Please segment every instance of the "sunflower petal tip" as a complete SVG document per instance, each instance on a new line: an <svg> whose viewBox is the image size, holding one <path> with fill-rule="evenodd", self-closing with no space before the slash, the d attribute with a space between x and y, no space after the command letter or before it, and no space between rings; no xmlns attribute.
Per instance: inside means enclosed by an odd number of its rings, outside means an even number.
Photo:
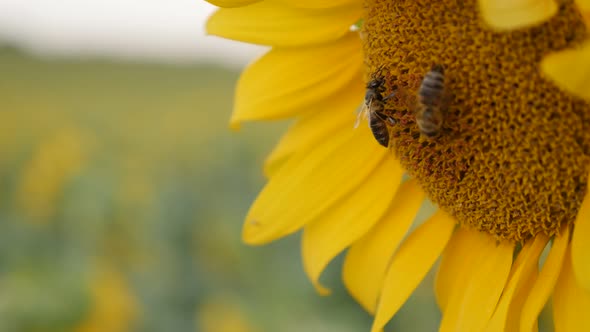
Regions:
<svg viewBox="0 0 590 332"><path fill-rule="evenodd" d="M262 171L263 174L266 179L270 179L277 171L279 167L279 165L274 163L270 164L268 163L264 165Z"/></svg>
<svg viewBox="0 0 590 332"><path fill-rule="evenodd" d="M309 261L306 260L305 257L310 255L306 255L304 250L303 255L304 259L303 264L304 264L304 268L316 291L320 296L327 296L331 294L331 289L324 286L320 283L319 278L324 268L318 270L313 267L309 265Z"/></svg>
<svg viewBox="0 0 590 332"><path fill-rule="evenodd" d="M233 117L232 117L228 125L228 128L233 131L239 131L241 128L241 121Z"/></svg>
<svg viewBox="0 0 590 332"><path fill-rule="evenodd" d="M331 295L332 292L331 289L325 287L318 282L314 282L314 287L317 293L321 296L327 296Z"/></svg>
<svg viewBox="0 0 590 332"><path fill-rule="evenodd" d="M204 25L206 35L215 35L216 21L216 17L217 11L216 11L208 17L205 23L205 27Z"/></svg>
<svg viewBox="0 0 590 332"><path fill-rule="evenodd" d="M215 6L225 8L229 8L244 7L251 4L262 1L260 0L206 0L206 1Z"/></svg>
<svg viewBox="0 0 590 332"><path fill-rule="evenodd" d="M558 4L553 0L546 0L530 1L524 4L520 1L516 1L505 3L500 1L500 6L497 1L487 0L480 0L479 2L483 20L485 24L493 30L502 31L525 28L540 24L552 17L558 12Z"/></svg>
<svg viewBox="0 0 590 332"><path fill-rule="evenodd" d="M562 51L549 54L542 61L540 67L542 73L556 84L562 89L572 94L590 101L590 93L588 77L590 73L590 66L587 60L590 55L590 41L586 41L581 47L569 49Z"/></svg>
<svg viewBox="0 0 590 332"><path fill-rule="evenodd" d="M242 241L247 244L255 246L256 245L262 245L268 242L264 238L261 233L262 226L260 222L254 219L250 219L245 222L243 227L242 234Z"/></svg>

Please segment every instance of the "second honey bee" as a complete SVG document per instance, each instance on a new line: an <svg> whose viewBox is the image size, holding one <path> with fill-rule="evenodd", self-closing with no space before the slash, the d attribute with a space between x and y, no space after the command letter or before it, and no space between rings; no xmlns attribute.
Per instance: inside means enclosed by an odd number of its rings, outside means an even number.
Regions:
<svg viewBox="0 0 590 332"><path fill-rule="evenodd" d="M363 107L357 119L356 127L360 121L360 118L366 116L368 119L368 124L374 137L381 146L388 147L389 145L390 137L388 125L394 125L394 120L390 117L384 114L384 102L393 96L393 93L385 98L382 95L385 88L383 79L372 79L367 85Z"/></svg>
<svg viewBox="0 0 590 332"><path fill-rule="evenodd" d="M439 134L444 120L443 108L442 106L445 87L444 76L444 69L442 65L435 65L425 76L418 90L418 103L415 115L417 124L422 134L430 138Z"/></svg>

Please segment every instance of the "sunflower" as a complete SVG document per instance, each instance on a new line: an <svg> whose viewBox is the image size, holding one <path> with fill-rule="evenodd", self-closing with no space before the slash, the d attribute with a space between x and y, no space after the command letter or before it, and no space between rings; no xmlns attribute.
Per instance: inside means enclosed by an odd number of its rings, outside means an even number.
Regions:
<svg viewBox="0 0 590 332"><path fill-rule="evenodd" d="M93 300L92 307L88 316L80 325L75 328L75 332L100 332L104 331L115 332L122 332L130 330L139 314L139 308L137 300L131 292L123 275L113 268L107 265L103 265L98 270L96 275L92 281L91 290Z"/></svg>
<svg viewBox="0 0 590 332"><path fill-rule="evenodd" d="M589 1L526 0L508 1L346 0L318 1L304 0L210 1L221 8L208 19L208 33L235 40L270 46L271 50L246 68L238 81L230 127L237 129L242 121L296 118L294 123L264 163L268 181L248 212L242 235L247 244L260 245L302 230L303 268L320 294L330 293L318 280L323 270L333 258L347 249L343 269L343 282L352 296L375 318L371 331L380 331L402 306L440 256L434 291L442 314L441 331L536 331L538 316L552 294L554 324L557 331L590 331L590 198L586 195L590 165L590 80ZM445 75L444 103L439 105L445 119L438 135L431 138L421 134L416 122L417 92L424 78L434 65L443 65ZM367 81L382 81L383 117L388 118L389 148L382 148L365 125L353 130L357 108L363 103ZM427 197L438 206L438 211L424 223L412 226L418 210ZM540 259L546 248L549 252L545 260Z"/></svg>
<svg viewBox="0 0 590 332"><path fill-rule="evenodd" d="M22 172L17 200L20 208L29 218L25 220L35 223L42 223L49 222L56 212L55 208L58 200L68 182L78 174L85 163L84 146L87 140L79 131L73 128L64 128L52 137L41 142L32 159Z"/></svg>

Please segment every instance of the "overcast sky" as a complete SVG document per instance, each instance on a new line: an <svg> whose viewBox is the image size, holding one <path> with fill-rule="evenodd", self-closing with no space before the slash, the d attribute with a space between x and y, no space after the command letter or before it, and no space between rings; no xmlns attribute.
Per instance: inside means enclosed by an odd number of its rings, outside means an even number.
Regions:
<svg viewBox="0 0 590 332"><path fill-rule="evenodd" d="M260 47L225 40L212 36L205 36L204 25L206 19L216 8L203 0L0 0L0 42L7 41L37 52L58 55L94 55L137 58L164 61L193 61L204 60L221 62L232 65L243 65L263 51Z"/></svg>

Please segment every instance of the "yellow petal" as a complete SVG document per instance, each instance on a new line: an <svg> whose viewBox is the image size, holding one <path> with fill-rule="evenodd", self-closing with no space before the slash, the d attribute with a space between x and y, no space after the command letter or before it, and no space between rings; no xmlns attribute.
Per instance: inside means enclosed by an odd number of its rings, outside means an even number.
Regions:
<svg viewBox="0 0 590 332"><path fill-rule="evenodd" d="M491 317L503 291L510 272L512 260L514 245L510 243L497 243L492 237L488 236L484 245L480 248L478 257L468 277L463 287L463 291L456 291L450 299L444 313L440 328L441 332L452 331L482 331Z"/></svg>
<svg viewBox="0 0 590 332"><path fill-rule="evenodd" d="M577 0L575 1L584 19L587 26L590 26L590 0Z"/></svg>
<svg viewBox="0 0 590 332"><path fill-rule="evenodd" d="M209 18L206 27L207 33L230 39L255 44L267 45L279 47L289 47L324 43L336 40L344 36L353 24L362 17L362 7L360 2L356 2L350 5L324 9L306 9L289 7L276 1L264 1L244 7L227 9L223 8L219 9Z"/></svg>
<svg viewBox="0 0 590 332"><path fill-rule="evenodd" d="M345 258L343 269L343 281L349 292L369 313L374 314L376 308L378 296L380 292L388 265L394 253L412 224L423 201L424 194L415 180L411 179L401 185L386 215L362 238L351 246Z"/></svg>
<svg viewBox="0 0 590 332"><path fill-rule="evenodd" d="M386 274L380 299L377 308L376 316L371 331L376 332L383 328L404 303L419 284L444 249L451 235L455 222L449 215L439 210L436 214L410 234L397 251L391 262Z"/></svg>
<svg viewBox="0 0 590 332"><path fill-rule="evenodd" d="M244 70L238 82L234 111L230 122L232 127L238 128L240 121L284 118L310 111L317 103L330 97L339 98L335 93L349 84L354 79L358 79L358 74L363 63L360 40L357 34L352 33L343 38L334 42L319 46L293 49L274 49Z"/></svg>
<svg viewBox="0 0 590 332"><path fill-rule="evenodd" d="M479 0L480 8L483 19L491 28L499 30L510 30L522 28L542 23L557 13L558 7L554 0Z"/></svg>
<svg viewBox="0 0 590 332"><path fill-rule="evenodd" d="M577 279L580 285L590 291L590 191L586 195L581 207L576 218L574 231L572 241L572 258L574 271Z"/></svg>
<svg viewBox="0 0 590 332"><path fill-rule="evenodd" d="M240 7L262 1L263 0L205 0L208 2L216 6L221 7L229 8L236 7Z"/></svg>
<svg viewBox="0 0 590 332"><path fill-rule="evenodd" d="M546 56L541 63L541 67L544 73L551 79L561 88L568 92L590 101L590 41L586 41L581 47L573 49L566 50Z"/></svg>
<svg viewBox="0 0 590 332"><path fill-rule="evenodd" d="M524 279L522 283L522 287L518 289L514 296L513 303L512 301L511 307L518 308L519 310L512 311L512 310L509 311L506 325L507 327L506 331L520 331L520 325L522 309L531 292L532 288L536 281L538 276L538 266L536 266L530 274ZM538 325L536 321L532 329L525 332L538 332Z"/></svg>
<svg viewBox="0 0 590 332"><path fill-rule="evenodd" d="M519 327L519 321L513 320L510 323L514 325L508 325L508 315L519 316L523 303L523 297L517 297L518 293L528 286L526 282L530 280L536 273L539 258L549 239L543 235L537 235L535 239L525 244L512 267L511 275L498 304L486 328L486 332L518 331Z"/></svg>
<svg viewBox="0 0 590 332"><path fill-rule="evenodd" d="M364 87L362 79L359 73L359 77L355 78L345 87L338 91L336 95L325 98L314 105L310 112L304 115L291 127L266 159L264 168L266 175L270 177L286 160L290 156L294 153L311 147L323 140L328 139L342 131L350 131L354 124L356 117L356 110L362 102L364 93Z"/></svg>
<svg viewBox="0 0 590 332"><path fill-rule="evenodd" d="M319 284L319 276L331 260L352 243L367 233L383 215L390 204L402 178L403 171L398 161L391 157L387 157L351 195L341 201L338 205L327 211L318 219L305 226L302 241L302 251L304 270L320 294L326 295L330 292Z"/></svg>
<svg viewBox="0 0 590 332"><path fill-rule="evenodd" d="M362 1L356 0L278 0L281 2L290 6L300 8L330 8L340 6L357 3L362 3Z"/></svg>
<svg viewBox="0 0 590 332"><path fill-rule="evenodd" d="M590 0L575 0L575 2L582 12L583 11L590 11Z"/></svg>
<svg viewBox="0 0 590 332"><path fill-rule="evenodd" d="M577 282L573 272L570 250L566 250L565 257L560 276L555 286L553 297L553 310L555 329L556 332L569 332L590 331L590 292L586 289L581 287Z"/></svg>
<svg viewBox="0 0 590 332"><path fill-rule="evenodd" d="M553 289L561 270L564 257L569 240L569 231L565 226L562 232L562 236L554 238L551 250L527 299L522 310L522 314L520 324L520 331L528 331L532 330L537 322L538 317Z"/></svg>
<svg viewBox="0 0 590 332"><path fill-rule="evenodd" d="M459 227L454 233L442 255L441 262L438 269L435 280L435 291L437 302L442 312L445 312L449 300L454 292L463 292L463 287L466 281L477 258L481 248L486 243L487 235L480 232L462 227Z"/></svg>
<svg viewBox="0 0 590 332"><path fill-rule="evenodd" d="M376 142L368 128L361 127L351 131L341 137L333 137L309 151L304 151L292 157L270 180L254 202L247 216L243 231L243 240L250 244L263 244L296 231L331 208L362 183L374 170L377 165L388 155L388 151Z"/></svg>

